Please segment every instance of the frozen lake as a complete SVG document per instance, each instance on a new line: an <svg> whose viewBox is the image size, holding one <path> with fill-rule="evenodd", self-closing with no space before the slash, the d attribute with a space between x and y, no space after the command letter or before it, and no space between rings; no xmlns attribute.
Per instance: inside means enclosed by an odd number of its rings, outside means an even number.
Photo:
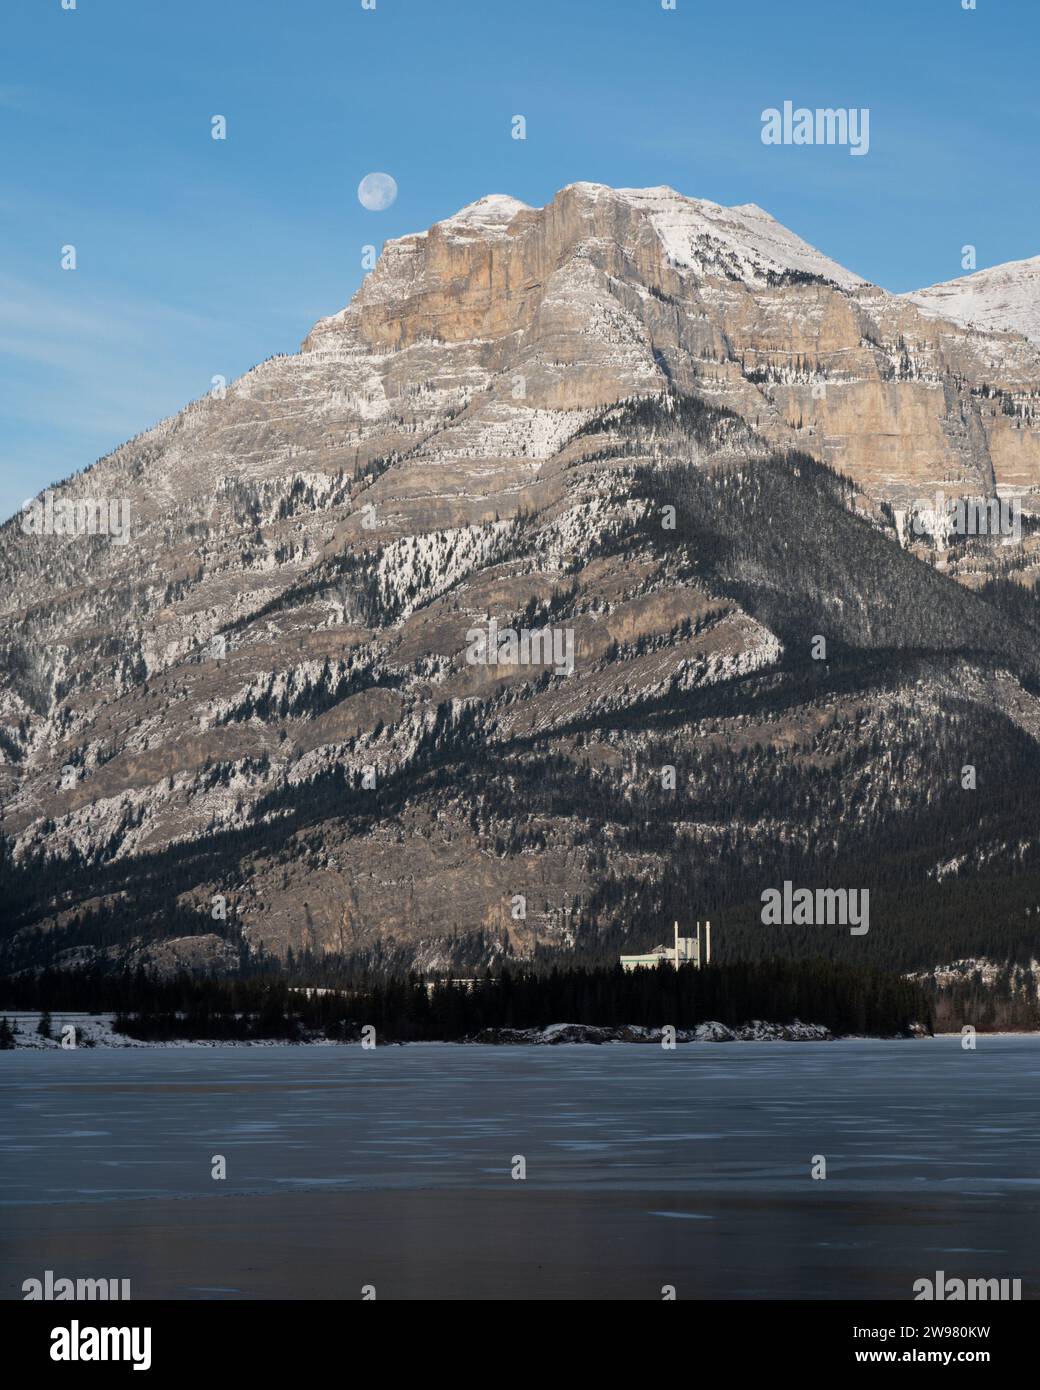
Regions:
<svg viewBox="0 0 1040 1390"><path fill-rule="evenodd" d="M355 1297L362 1283L374 1282L381 1297L651 1297L671 1283L680 1297L912 1297L912 1281L940 1269L965 1277L1021 1277L1027 1299L1040 1288L1040 1037L980 1037L973 1053L954 1038L915 1041L657 1046L245 1048L0 1053L3 1129L0 1294L19 1298L21 1281L48 1268L65 1275L131 1277L136 1297ZM810 1177L816 1155L826 1158L826 1180ZM212 1178L214 1155L226 1159L226 1179ZM524 1180L511 1176L517 1155L526 1163Z"/></svg>

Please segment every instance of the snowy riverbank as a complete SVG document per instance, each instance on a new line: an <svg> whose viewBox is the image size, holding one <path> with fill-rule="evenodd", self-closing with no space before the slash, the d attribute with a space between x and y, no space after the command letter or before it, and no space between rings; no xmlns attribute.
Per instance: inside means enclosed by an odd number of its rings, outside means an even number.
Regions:
<svg viewBox="0 0 1040 1390"><path fill-rule="evenodd" d="M0 1017L6 1017L14 1030L15 1047L41 1050L61 1048L63 1034L68 1040L64 1046L91 1047L134 1048L217 1047L258 1047L287 1045L284 1039L238 1041L189 1039L153 1042L140 1040L114 1031L115 1015L74 1012L52 1013L50 1039L37 1033L40 1014L34 1011L0 1011ZM460 1045L538 1045L632 1043L659 1044L665 1039L664 1029L637 1026L607 1027L558 1022L543 1029L488 1029L462 1040ZM690 1030L678 1029L667 1037L677 1043L746 1041L830 1041L832 1032L821 1025L796 1022L784 1025L755 1020L734 1029L710 1020ZM316 1036L290 1045L331 1047L349 1045Z"/></svg>

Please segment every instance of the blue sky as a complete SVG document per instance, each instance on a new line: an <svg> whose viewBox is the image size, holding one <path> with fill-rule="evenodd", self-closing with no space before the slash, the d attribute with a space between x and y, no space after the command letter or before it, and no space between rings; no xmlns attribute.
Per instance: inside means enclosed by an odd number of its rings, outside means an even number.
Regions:
<svg viewBox="0 0 1040 1390"><path fill-rule="evenodd" d="M565 184L583 179L625 186L666 185L723 203L756 202L833 258L893 291L958 276L962 244L976 245L979 268L1040 253L1036 102L1039 0L979 0L973 12L956 0L678 0L673 12L656 0L378 0L373 12L350 0L82 0L70 12L57 0L7 0L0 90L0 516L207 390L214 374L232 379L272 353L294 350L314 320L343 306L361 281L361 246L425 227L488 192L505 192L540 206ZM789 99L799 106L870 107L870 152L860 159L837 147L766 147L761 140L761 111ZM393 208L367 213L355 197L359 178L374 169L391 172L401 189ZM76 245L77 270L60 270L60 248ZM227 140L209 138L214 114L227 117ZM527 118L526 141L509 135L515 114Z"/></svg>

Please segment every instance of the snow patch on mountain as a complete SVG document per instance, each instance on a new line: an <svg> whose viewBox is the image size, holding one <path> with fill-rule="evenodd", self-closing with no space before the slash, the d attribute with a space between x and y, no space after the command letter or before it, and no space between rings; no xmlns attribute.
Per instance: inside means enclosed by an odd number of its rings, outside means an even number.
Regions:
<svg viewBox="0 0 1040 1390"><path fill-rule="evenodd" d="M577 411L534 409L497 401L485 408L478 419L458 421L440 433L412 456L417 461L479 458L526 459L541 462L555 455L566 441L595 414L591 409Z"/></svg>
<svg viewBox="0 0 1040 1390"><path fill-rule="evenodd" d="M378 563L377 578L379 600L383 610L395 613L401 620L447 591L474 570L482 567L506 552L517 527L514 521L504 521L478 526L455 528L401 537L383 550Z"/></svg>
<svg viewBox="0 0 1040 1390"><path fill-rule="evenodd" d="M677 266L708 275L728 274L758 285L768 280L768 275L792 271L821 277L849 289L868 283L804 241L755 204L726 207L710 201L684 197L669 187L616 190L618 196L647 214L668 255Z"/></svg>
<svg viewBox="0 0 1040 1390"><path fill-rule="evenodd" d="M528 205L508 195L491 193L466 206L447 219L435 224L441 231L458 238L471 239L492 237L496 235L504 235L506 227L518 213L531 210Z"/></svg>
<svg viewBox="0 0 1040 1390"><path fill-rule="evenodd" d="M961 959L924 970L908 972L905 977L914 982L937 985L941 988L968 984L977 979L980 985L989 990L1004 975L1009 975L1012 992L1040 1001L1040 961L1033 957L1028 963L1000 961L985 957Z"/></svg>
<svg viewBox="0 0 1040 1390"><path fill-rule="evenodd" d="M929 316L944 318L965 327L990 331L1016 332L1040 347L1040 256L1027 259L1008 262L961 277L902 295Z"/></svg>

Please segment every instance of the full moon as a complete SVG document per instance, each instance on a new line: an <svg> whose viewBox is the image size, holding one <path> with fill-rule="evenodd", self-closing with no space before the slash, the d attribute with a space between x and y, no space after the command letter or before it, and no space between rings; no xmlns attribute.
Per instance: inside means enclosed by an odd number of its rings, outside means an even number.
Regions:
<svg viewBox="0 0 1040 1390"><path fill-rule="evenodd" d="M358 199L365 208L371 211L382 211L390 207L396 199L398 191L397 183L391 175L381 172L374 172L366 175L361 181L358 187Z"/></svg>

